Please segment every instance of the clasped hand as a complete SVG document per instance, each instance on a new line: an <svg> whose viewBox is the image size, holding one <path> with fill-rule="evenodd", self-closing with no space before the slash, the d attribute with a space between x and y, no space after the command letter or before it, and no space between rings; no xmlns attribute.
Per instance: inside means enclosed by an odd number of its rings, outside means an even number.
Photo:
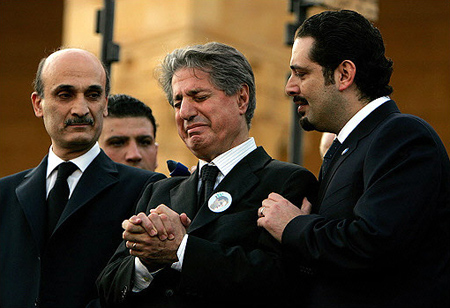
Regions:
<svg viewBox="0 0 450 308"><path fill-rule="evenodd" d="M140 258L141 262L146 265L149 270L153 271L174 262L178 261L177 255L177 251L191 221L185 213L179 214L164 205L160 205L156 208L151 210L149 216L142 212L133 216L129 219L123 221L122 226L124 230L122 239L126 240L126 247L130 249L130 254Z"/></svg>

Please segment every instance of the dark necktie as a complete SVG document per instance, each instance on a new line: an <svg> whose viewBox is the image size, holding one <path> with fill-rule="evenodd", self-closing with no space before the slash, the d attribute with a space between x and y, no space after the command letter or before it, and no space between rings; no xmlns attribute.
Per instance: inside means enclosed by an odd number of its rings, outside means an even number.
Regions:
<svg viewBox="0 0 450 308"><path fill-rule="evenodd" d="M206 165L202 167L201 172L201 176L202 182L199 197L199 207L201 207L204 202L208 199L214 189L216 178L219 172L219 169L215 166L210 165Z"/></svg>
<svg viewBox="0 0 450 308"><path fill-rule="evenodd" d="M65 207L68 200L70 190L67 182L67 178L76 170L78 169L74 163L70 162L63 162L58 167L58 171L57 178L53 187L50 192L47 200L48 210L48 222L47 226L48 236L50 236L54 229Z"/></svg>
<svg viewBox="0 0 450 308"><path fill-rule="evenodd" d="M321 174L322 180L328 170L330 163L341 144L337 138L335 138L332 144L324 156L322 166Z"/></svg>

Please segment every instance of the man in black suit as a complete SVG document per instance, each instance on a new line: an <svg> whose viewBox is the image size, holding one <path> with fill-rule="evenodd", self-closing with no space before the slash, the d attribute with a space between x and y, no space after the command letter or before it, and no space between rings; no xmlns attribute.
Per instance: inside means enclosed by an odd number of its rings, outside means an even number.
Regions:
<svg viewBox="0 0 450 308"><path fill-rule="evenodd" d="M327 131L336 134L337 138L325 156L321 171L317 214L305 215L281 195L272 194L263 202L258 223L269 231L291 254L292 259L305 266L312 267L313 277L304 303L306 307L449 307L450 289L450 165L446 150L435 131L423 120L411 115L402 114L389 96L392 91L389 82L392 71L392 61L385 57L385 50L381 34L371 23L357 12L345 11L326 12L310 17L296 32L290 65L292 72L286 86L286 92L298 106L301 124L305 130Z"/></svg>
<svg viewBox="0 0 450 308"><path fill-rule="evenodd" d="M106 114L109 83L106 71L99 60L91 53L78 49L62 49L41 60L36 76L35 89L31 97L33 108L37 117L41 117L52 142L49 153L36 168L0 179L0 308L22 307L84 307L97 297L95 280L121 241L121 222L134 212L136 203L146 184L161 179L163 175L115 163L96 144L102 128L103 118ZM65 177L61 179L64 161L73 167ZM65 188L65 200L53 201ZM56 187L65 187L62 191Z"/></svg>
<svg viewBox="0 0 450 308"><path fill-rule="evenodd" d="M249 137L249 128L256 104L254 78L251 66L243 55L232 47L218 43L210 43L176 50L166 56L162 64L160 81L174 110L179 135L186 145L199 160L196 170L190 177L174 177L148 186L138 205L138 214L124 222L124 241L98 280L100 295L107 307L222 307L245 306L272 307L286 304L289 284L284 275L280 244L263 229L257 226L257 209L270 192L285 194L290 201L299 203L306 196L313 199L318 190L315 177L305 168L273 159ZM213 191L200 201L203 184L209 182L204 176L205 170L215 169L219 173L212 181Z"/></svg>

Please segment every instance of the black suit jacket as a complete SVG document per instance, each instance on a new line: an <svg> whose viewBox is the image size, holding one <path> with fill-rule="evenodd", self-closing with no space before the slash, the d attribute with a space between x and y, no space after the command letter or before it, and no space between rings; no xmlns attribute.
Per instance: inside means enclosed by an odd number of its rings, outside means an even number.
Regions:
<svg viewBox="0 0 450 308"><path fill-rule="evenodd" d="M85 171L79 181L62 215L59 223L49 239L45 239L46 195L46 180L47 156L37 168L0 179L0 308L19 308L34 307L36 300L40 307L85 307L88 302L97 297L95 280L112 255L121 241L121 222L133 213L138 199L146 183L162 179L164 175L115 163L102 150Z"/></svg>
<svg viewBox="0 0 450 308"><path fill-rule="evenodd" d="M313 266L316 274L311 286L308 307L448 307L450 290L450 194L450 167L447 153L437 134L427 123L417 117L401 114L393 101L389 101L379 107L358 125L341 146L320 186L319 201L319 214L299 217L289 223L283 235L283 245L293 253L301 263Z"/></svg>
<svg viewBox="0 0 450 308"><path fill-rule="evenodd" d="M243 306L274 307L282 304L289 294L281 260L280 244L263 229L257 226L257 209L261 206L261 202L272 192L281 193L296 204L301 204L303 197L314 198L317 192L317 183L314 175L302 167L271 159L262 148L258 148L238 163L216 188L214 192L227 191L232 197L232 205L222 213L211 212L205 203L197 213L197 190L198 176L197 171L189 177L170 178L151 185L146 190L138 205L138 211L148 212L163 202L179 213L185 212L193 220L187 231L189 235L186 247L182 271L178 272L169 267L156 274L151 286L137 297L131 293L134 268L134 257L130 256L123 242L99 279L100 296L109 306L164 307L234 307Z"/></svg>

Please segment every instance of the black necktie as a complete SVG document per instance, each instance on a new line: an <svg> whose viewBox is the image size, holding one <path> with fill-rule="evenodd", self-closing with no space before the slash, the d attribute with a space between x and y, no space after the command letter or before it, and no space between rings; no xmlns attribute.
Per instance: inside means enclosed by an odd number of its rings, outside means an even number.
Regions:
<svg viewBox="0 0 450 308"><path fill-rule="evenodd" d="M208 199L214 189L216 178L219 172L219 169L215 166L210 165L206 165L202 167L201 172L201 176L202 182L199 197L199 207L201 207L204 202Z"/></svg>
<svg viewBox="0 0 450 308"><path fill-rule="evenodd" d="M330 163L341 144L337 138L335 138L332 144L324 156L322 166L321 174L322 180L328 170Z"/></svg>
<svg viewBox="0 0 450 308"><path fill-rule="evenodd" d="M58 167L58 171L57 178L53 187L50 192L47 200L48 210L48 222L47 226L48 236L50 236L54 229L65 207L68 200L70 190L67 182L67 178L76 170L78 169L74 163L70 162L63 162Z"/></svg>

